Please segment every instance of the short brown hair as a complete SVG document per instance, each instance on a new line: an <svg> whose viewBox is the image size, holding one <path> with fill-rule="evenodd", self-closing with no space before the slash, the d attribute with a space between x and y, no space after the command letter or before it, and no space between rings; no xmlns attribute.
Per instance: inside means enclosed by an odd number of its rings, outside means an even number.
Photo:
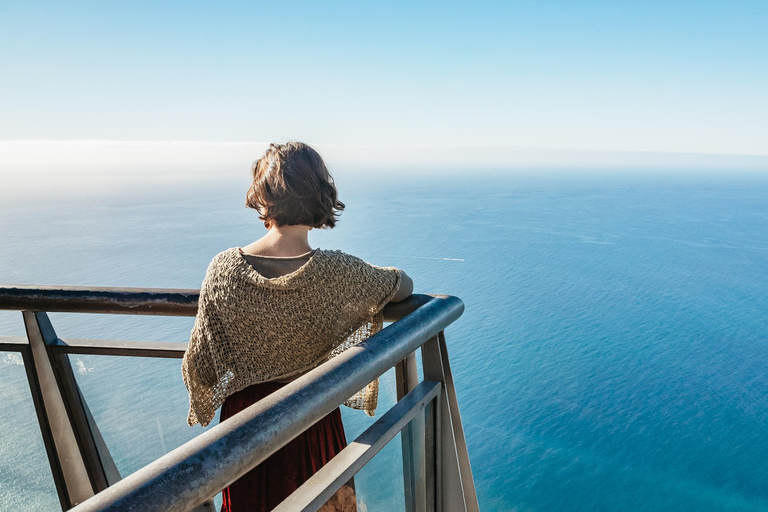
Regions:
<svg viewBox="0 0 768 512"><path fill-rule="evenodd" d="M263 157L253 163L252 168L253 183L246 195L245 206L259 211L261 220L269 220L279 225L306 225L317 228L334 227L338 216L345 206L337 197L337 192L334 181L320 155L308 145L300 142L292 141L285 144L271 144Z"/></svg>

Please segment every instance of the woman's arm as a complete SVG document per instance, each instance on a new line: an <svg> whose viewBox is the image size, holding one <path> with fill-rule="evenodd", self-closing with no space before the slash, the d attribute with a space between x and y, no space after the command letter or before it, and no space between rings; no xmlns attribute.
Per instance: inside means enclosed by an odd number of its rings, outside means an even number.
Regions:
<svg viewBox="0 0 768 512"><path fill-rule="evenodd" d="M403 300L412 295L413 291L413 281L405 272L401 270L401 280L397 291L390 301L391 302L398 302Z"/></svg>

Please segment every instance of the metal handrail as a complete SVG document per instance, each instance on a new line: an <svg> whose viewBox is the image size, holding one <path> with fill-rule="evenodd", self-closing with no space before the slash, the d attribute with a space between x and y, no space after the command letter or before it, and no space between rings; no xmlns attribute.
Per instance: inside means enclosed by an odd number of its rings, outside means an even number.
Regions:
<svg viewBox="0 0 768 512"><path fill-rule="evenodd" d="M125 287L103 287L28 285L0 284L0 310L20 310L56 312L115 314L128 314L162 316L196 316L200 289L176 289ZM431 296L416 294L403 301L387 304L383 311L385 321L396 321L430 300Z"/></svg>
<svg viewBox="0 0 768 512"><path fill-rule="evenodd" d="M306 501L301 510L314 510L311 504L338 488L340 475L352 474L406 423L415 422L402 438L406 487L407 511L434 510L477 511L477 501L442 330L463 313L463 302L455 297L439 295L415 295L399 303L391 303L384 308L385 320L396 321L376 334L150 464L121 480L74 378L66 354L81 353L180 358L187 343L60 339L48 320L47 311L61 312L195 316L200 291L138 288L93 288L60 286L1 285L0 309L22 310L27 331L27 344L20 337L0 337L0 349L19 351L24 358L28 378L63 508L75 511L186 511L203 503L284 446L358 390L394 366L397 370L398 402L367 431L370 439L376 438L376 432L387 431L364 456L355 455L355 442L312 479L324 485L293 496ZM425 381L418 385L414 353L421 346ZM434 402L426 427L417 409ZM83 458L68 456L79 445ZM89 477L93 491L87 491ZM287 501L283 509L293 510Z"/></svg>
<svg viewBox="0 0 768 512"><path fill-rule="evenodd" d="M459 317L463 310L463 303L455 297L444 296L434 298L416 311L287 385L276 392L214 427L74 508L71 512L93 512L110 510L156 512L183 512L201 503L239 478L341 404L347 398L392 367Z"/></svg>

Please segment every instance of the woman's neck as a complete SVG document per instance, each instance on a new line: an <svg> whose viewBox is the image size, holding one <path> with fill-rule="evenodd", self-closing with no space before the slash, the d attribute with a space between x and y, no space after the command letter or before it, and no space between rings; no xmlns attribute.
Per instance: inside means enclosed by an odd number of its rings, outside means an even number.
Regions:
<svg viewBox="0 0 768 512"><path fill-rule="evenodd" d="M244 247L243 250L246 254L286 257L302 255L312 250L308 240L308 233L311 227L307 226L299 225L297 226L274 226L260 239Z"/></svg>

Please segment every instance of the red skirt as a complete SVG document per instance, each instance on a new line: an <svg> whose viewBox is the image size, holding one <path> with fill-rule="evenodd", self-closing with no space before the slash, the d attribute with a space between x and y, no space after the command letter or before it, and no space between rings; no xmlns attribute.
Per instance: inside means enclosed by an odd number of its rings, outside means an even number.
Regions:
<svg viewBox="0 0 768 512"><path fill-rule="evenodd" d="M339 407L335 409L267 459L223 490L223 504L220 512L267 512L272 510L323 466L347 445ZM250 386L227 397L221 409L220 421L223 421L282 387L286 383L268 382ZM335 511L352 512L356 511L356 500L353 480L349 481L320 510L325 512Z"/></svg>

